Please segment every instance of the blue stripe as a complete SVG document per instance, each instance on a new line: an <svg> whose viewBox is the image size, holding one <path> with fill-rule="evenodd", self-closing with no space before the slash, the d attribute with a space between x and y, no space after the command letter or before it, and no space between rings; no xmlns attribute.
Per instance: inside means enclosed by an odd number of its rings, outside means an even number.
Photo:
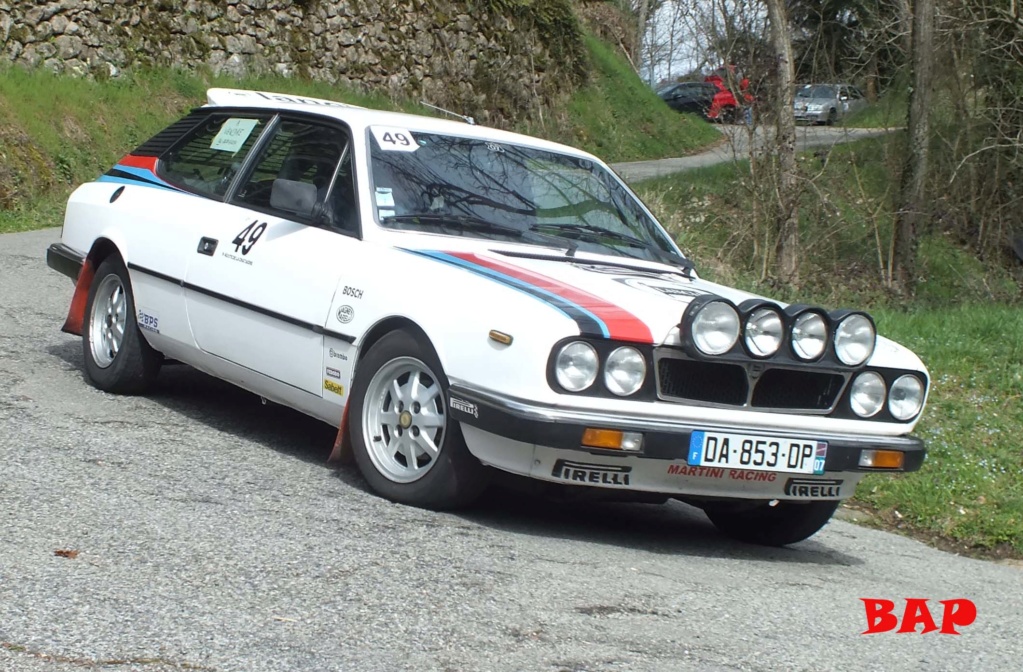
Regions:
<svg viewBox="0 0 1023 672"><path fill-rule="evenodd" d="M565 298L521 280L441 252L404 249L405 251L449 264L488 278L546 303L577 323L582 333L588 335L599 335L610 339L610 333L604 321L587 309Z"/></svg>
<svg viewBox="0 0 1023 672"><path fill-rule="evenodd" d="M157 176L150 170L128 166L121 164L117 164L114 169L122 172L137 176L151 182L155 182L170 187L170 185Z"/></svg>
<svg viewBox="0 0 1023 672"><path fill-rule="evenodd" d="M101 175L95 180L98 182L103 182L121 184L127 185L148 187L172 191L178 191L172 187L159 184L149 181L138 179L132 179L106 175Z"/></svg>

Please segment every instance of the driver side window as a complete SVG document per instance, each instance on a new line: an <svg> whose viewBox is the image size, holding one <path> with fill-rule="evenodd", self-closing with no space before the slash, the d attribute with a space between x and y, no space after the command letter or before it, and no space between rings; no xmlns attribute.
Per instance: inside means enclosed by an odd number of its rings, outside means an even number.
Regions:
<svg viewBox="0 0 1023 672"><path fill-rule="evenodd" d="M330 221L332 214L329 205L326 210L316 207L325 205L332 187L344 177L338 169L341 159L348 154L349 142L347 134L340 128L301 121L283 120L277 127L251 172L233 200L248 207L279 215L290 219L309 220L322 211ZM347 170L349 181L351 171Z"/></svg>

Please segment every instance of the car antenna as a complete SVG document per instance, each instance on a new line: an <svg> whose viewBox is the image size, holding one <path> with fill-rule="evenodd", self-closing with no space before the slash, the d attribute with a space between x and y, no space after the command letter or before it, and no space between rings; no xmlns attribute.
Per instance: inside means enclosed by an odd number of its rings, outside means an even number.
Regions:
<svg viewBox="0 0 1023 672"><path fill-rule="evenodd" d="M429 103L425 101L420 101L421 104L427 107L461 119L470 125L477 125L473 117L459 114Z"/></svg>

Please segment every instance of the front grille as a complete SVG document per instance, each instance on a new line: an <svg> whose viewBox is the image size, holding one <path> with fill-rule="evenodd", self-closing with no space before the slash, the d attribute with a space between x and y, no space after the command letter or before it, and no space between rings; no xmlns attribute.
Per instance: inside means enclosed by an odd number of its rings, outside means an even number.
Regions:
<svg viewBox="0 0 1023 672"><path fill-rule="evenodd" d="M741 366L737 365L670 358L664 358L657 363L660 394L665 397L709 403L741 406L746 402L748 395L748 379L745 369Z"/></svg>
<svg viewBox="0 0 1023 672"><path fill-rule="evenodd" d="M781 369L773 369L765 372L756 382L751 401L751 406L762 408L815 410L822 411L830 409L835 403L842 389L845 379L841 374L812 371Z"/></svg>
<svg viewBox="0 0 1023 672"><path fill-rule="evenodd" d="M692 402L741 408L816 413L825 413L832 409L842 393L847 377L834 371L776 368L764 368L763 362L718 362L688 359L673 352L669 355L656 357L656 368L659 398L667 401ZM750 367L755 367L758 375L750 375Z"/></svg>

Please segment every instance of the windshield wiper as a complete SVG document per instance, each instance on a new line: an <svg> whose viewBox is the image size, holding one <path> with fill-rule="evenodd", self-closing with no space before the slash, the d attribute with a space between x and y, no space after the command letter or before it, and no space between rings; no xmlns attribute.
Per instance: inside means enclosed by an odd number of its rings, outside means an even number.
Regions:
<svg viewBox="0 0 1023 672"><path fill-rule="evenodd" d="M535 224L530 227L530 231L560 231L572 234L581 239L589 239L599 242L608 238L620 241L632 247L641 249L654 257L656 261L672 266L679 266L687 273L694 268L692 262L685 258L665 252L653 246L648 242L629 234L590 224L548 224ZM625 255L634 258L643 258L633 255Z"/></svg>
<svg viewBox="0 0 1023 672"><path fill-rule="evenodd" d="M568 253L571 257L578 245L572 241L556 236L536 231L532 227L525 229L488 220L468 215L431 213L416 213L412 214L397 214L381 218L383 223L410 223L436 227L447 230L470 230L476 232L496 233L510 236L516 239L521 239L527 234L533 234L538 238L549 242L560 248L568 248Z"/></svg>

